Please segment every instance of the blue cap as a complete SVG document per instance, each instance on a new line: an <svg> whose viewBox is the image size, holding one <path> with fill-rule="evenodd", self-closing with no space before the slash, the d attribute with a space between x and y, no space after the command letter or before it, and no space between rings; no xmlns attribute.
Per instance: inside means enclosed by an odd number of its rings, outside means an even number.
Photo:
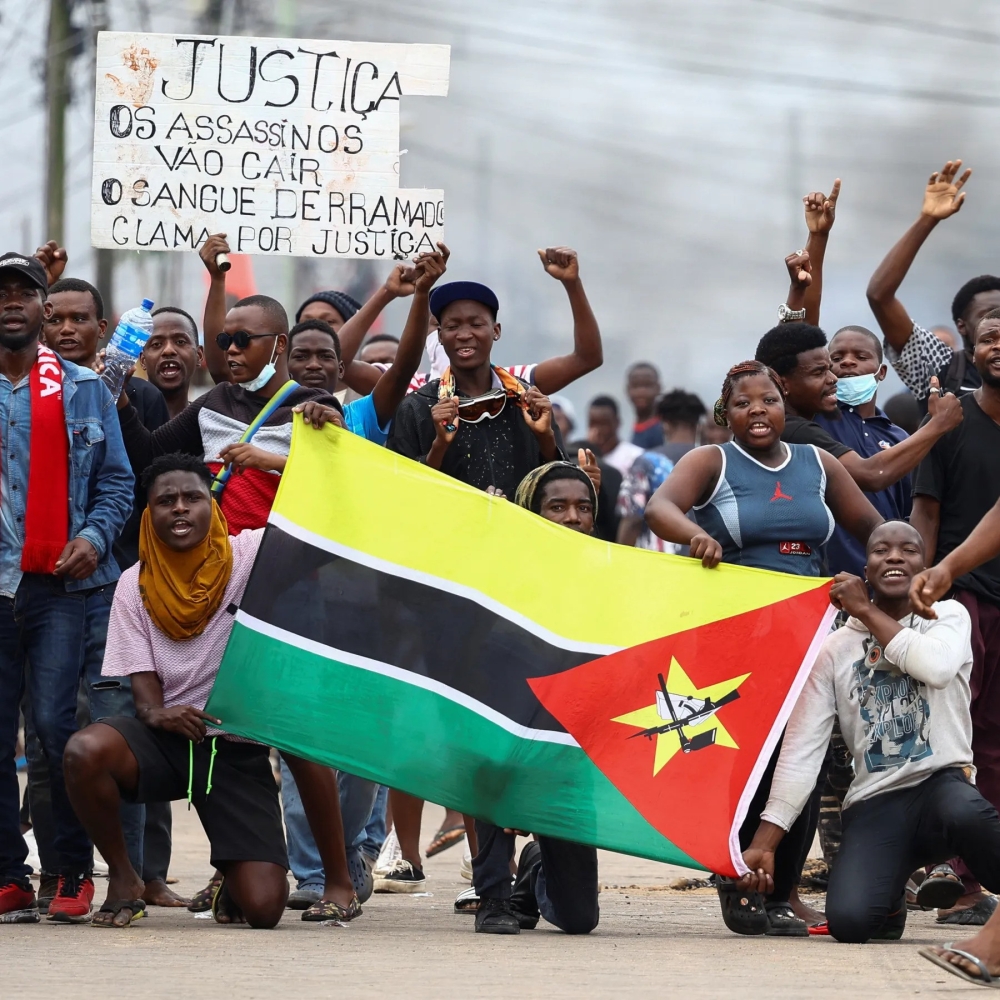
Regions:
<svg viewBox="0 0 1000 1000"><path fill-rule="evenodd" d="M440 321L443 310L451 303L462 300L469 300L483 304L490 310L495 318L499 309L499 303L496 294L488 287L479 283L468 281L455 281L436 287L431 292L429 298L430 312Z"/></svg>
<svg viewBox="0 0 1000 1000"><path fill-rule="evenodd" d="M141 308L147 311L151 311L154 305L154 301L146 298L144 298L141 304Z"/></svg>

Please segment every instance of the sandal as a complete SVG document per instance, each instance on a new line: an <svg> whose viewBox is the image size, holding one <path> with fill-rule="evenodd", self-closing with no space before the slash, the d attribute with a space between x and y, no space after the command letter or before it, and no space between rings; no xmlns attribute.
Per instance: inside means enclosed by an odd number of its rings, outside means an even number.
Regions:
<svg viewBox="0 0 1000 1000"><path fill-rule="evenodd" d="M790 904L786 902L765 903L765 912L767 916L768 926L765 933L769 936L807 937L809 932L808 923L796 916Z"/></svg>
<svg viewBox="0 0 1000 1000"><path fill-rule="evenodd" d="M738 887L735 880L727 877L717 876L716 886L720 901L724 923L734 933L753 936L766 934L769 927L768 915L765 909L763 897L760 893L744 891Z"/></svg>
<svg viewBox="0 0 1000 1000"><path fill-rule="evenodd" d="M187 907L188 910L195 913L207 911L212 909L214 901L223 881L223 878L213 878L207 885L193 896L191 902Z"/></svg>
<svg viewBox="0 0 1000 1000"><path fill-rule="evenodd" d="M130 926L145 916L146 911L145 902L141 899L125 899L105 902L94 916L91 922L93 927L105 927L117 929L122 929ZM123 923L116 923L115 919L122 910L128 911L128 919ZM111 914L110 919L99 919L101 914Z"/></svg>
<svg viewBox="0 0 1000 1000"><path fill-rule="evenodd" d="M458 894L454 904L454 909L456 913L465 913L474 915L478 912L480 899L474 887L471 887Z"/></svg>
<svg viewBox="0 0 1000 1000"><path fill-rule="evenodd" d="M1000 989L1000 980L991 974L982 960L968 952L955 948L953 944L949 943L942 946L941 950L959 957L975 965L979 975L974 976L960 966L947 960L931 948L922 948L918 950L918 954L934 964L968 982L994 988Z"/></svg>
<svg viewBox="0 0 1000 1000"><path fill-rule="evenodd" d="M216 923L227 925L232 924L242 924L246 923L245 917L241 908L235 903L226 886L223 877L213 899L211 910Z"/></svg>
<svg viewBox="0 0 1000 1000"><path fill-rule="evenodd" d="M462 841L466 835L465 823L444 829L440 829L426 849L425 854L428 859L444 851Z"/></svg>
<svg viewBox="0 0 1000 1000"><path fill-rule="evenodd" d="M320 899L303 912L301 917L302 921L317 922L332 920L346 923L360 916L363 911L357 895L355 894L352 899L350 905L346 908L333 901Z"/></svg>
<svg viewBox="0 0 1000 1000"><path fill-rule="evenodd" d="M995 897L989 896L980 900L971 907L956 911L937 918L936 923L972 926L984 926L997 908L997 901Z"/></svg>
<svg viewBox="0 0 1000 1000"><path fill-rule="evenodd" d="M940 864L933 868L916 891L915 901L922 909L951 909L965 892L962 881L948 864Z"/></svg>

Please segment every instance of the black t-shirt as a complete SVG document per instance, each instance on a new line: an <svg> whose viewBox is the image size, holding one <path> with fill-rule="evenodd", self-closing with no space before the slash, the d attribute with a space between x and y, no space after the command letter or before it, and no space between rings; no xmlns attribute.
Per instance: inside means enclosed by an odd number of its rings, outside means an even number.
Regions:
<svg viewBox="0 0 1000 1000"><path fill-rule="evenodd" d="M838 458L852 451L850 447L837 440L815 422L796 415L786 414L784 431L781 435L781 440L787 443L804 444L812 444Z"/></svg>
<svg viewBox="0 0 1000 1000"><path fill-rule="evenodd" d="M481 490L492 486L502 491L513 502L519 483L531 470L547 462L542 456L535 436L525 421L519 407L509 402L497 417L476 423L459 422L457 434L445 453L440 471ZM396 412L387 447L407 457L420 461L424 460L435 440L437 430L429 413L437 401L439 381L435 379L417 391L406 396ZM562 439L556 427L555 432L557 446L562 453Z"/></svg>
<svg viewBox="0 0 1000 1000"><path fill-rule="evenodd" d="M146 505L146 493L139 482L143 469L133 467L135 482L133 509L113 547L113 553L119 568L123 571L138 562L138 547L141 518ZM129 381L126 392L143 425L151 431L168 422L169 414L163 395L154 385L143 379L134 378Z"/></svg>
<svg viewBox="0 0 1000 1000"><path fill-rule="evenodd" d="M969 394L960 399L965 418L959 426L938 440L915 472L913 496L927 495L940 502L940 519L934 563L938 562L961 544L1000 497L1000 426L983 411L973 395ZM986 563L956 581L957 587L969 590L1000 606L1000 556Z"/></svg>

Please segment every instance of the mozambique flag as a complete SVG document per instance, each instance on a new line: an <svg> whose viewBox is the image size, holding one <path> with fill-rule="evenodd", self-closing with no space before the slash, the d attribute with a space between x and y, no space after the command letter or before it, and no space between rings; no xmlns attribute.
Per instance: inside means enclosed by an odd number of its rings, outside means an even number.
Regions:
<svg viewBox="0 0 1000 1000"><path fill-rule="evenodd" d="M730 875L741 868L737 831L830 621L828 581L727 566L707 571L695 560L618 546L575 533L336 428L314 431L296 419L290 458L208 707L228 730L505 826Z"/></svg>

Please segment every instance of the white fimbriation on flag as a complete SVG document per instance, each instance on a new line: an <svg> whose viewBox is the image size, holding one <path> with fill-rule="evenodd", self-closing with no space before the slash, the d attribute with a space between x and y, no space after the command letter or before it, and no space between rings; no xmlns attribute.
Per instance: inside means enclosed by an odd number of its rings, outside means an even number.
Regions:
<svg viewBox="0 0 1000 1000"><path fill-rule="evenodd" d="M286 39L103 32L98 38L92 202L92 244L104 248L190 251L201 245L210 233L226 232L234 252L401 260L433 248L443 237L443 191L399 189L399 110L402 97L447 95L450 46Z"/></svg>

